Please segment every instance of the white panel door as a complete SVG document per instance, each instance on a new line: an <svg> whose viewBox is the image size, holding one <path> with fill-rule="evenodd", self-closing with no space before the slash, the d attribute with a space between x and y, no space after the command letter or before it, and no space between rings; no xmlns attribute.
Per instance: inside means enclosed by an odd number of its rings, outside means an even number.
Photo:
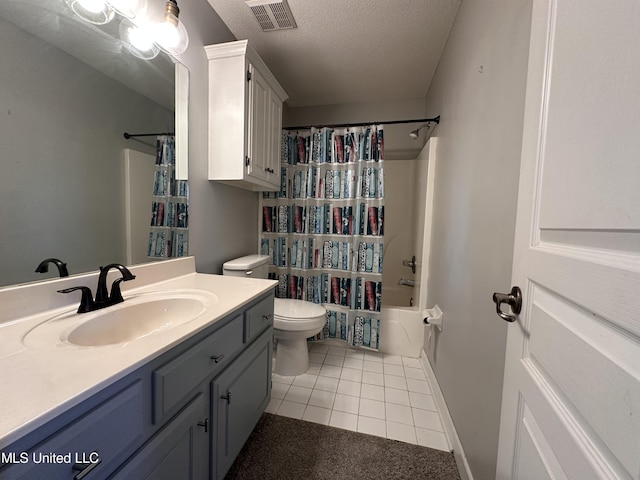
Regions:
<svg viewBox="0 0 640 480"><path fill-rule="evenodd" d="M640 479L640 2L628 0L534 0L512 283L522 288L523 310L509 326L504 381L497 475L497 479Z"/></svg>

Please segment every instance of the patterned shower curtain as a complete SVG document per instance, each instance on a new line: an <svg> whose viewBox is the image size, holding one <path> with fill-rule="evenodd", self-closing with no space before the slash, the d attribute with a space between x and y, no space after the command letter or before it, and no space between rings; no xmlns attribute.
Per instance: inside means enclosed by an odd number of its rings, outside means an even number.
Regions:
<svg viewBox="0 0 640 480"><path fill-rule="evenodd" d="M152 193L153 197L151 212L150 230L147 255L154 258L163 258L188 256L188 180L175 180L175 138L171 135L159 135L156 141L156 168L153 181Z"/></svg>
<svg viewBox="0 0 640 480"><path fill-rule="evenodd" d="M379 349L384 220L384 178L383 174L384 144L382 125L351 128L325 128L283 133L281 190L277 193L263 193L262 202L261 254L271 255L270 277L279 281L277 297L300 299L322 304L327 310L327 323L317 339L334 338L345 340L348 345Z"/></svg>

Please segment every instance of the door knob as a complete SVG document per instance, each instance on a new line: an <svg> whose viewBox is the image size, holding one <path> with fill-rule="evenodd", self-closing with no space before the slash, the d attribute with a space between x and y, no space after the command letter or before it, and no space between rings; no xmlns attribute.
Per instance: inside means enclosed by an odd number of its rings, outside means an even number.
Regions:
<svg viewBox="0 0 640 480"><path fill-rule="evenodd" d="M493 294L493 300L496 305L496 313L504 320L508 322L513 322L516 320L516 316L521 312L522 304L522 296L520 288L517 286L513 286L509 294L497 293L497 292ZM512 311L515 315L504 313L501 308L501 305L505 303L509 305Z"/></svg>

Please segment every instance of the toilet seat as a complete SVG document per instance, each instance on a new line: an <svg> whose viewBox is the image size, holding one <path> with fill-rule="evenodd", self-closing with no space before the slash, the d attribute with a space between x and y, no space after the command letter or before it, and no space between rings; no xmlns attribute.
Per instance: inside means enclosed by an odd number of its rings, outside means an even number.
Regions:
<svg viewBox="0 0 640 480"><path fill-rule="evenodd" d="M289 331L300 331L312 328L320 322L324 323L326 316L326 309L320 305L311 302L300 300L274 298L274 328Z"/></svg>

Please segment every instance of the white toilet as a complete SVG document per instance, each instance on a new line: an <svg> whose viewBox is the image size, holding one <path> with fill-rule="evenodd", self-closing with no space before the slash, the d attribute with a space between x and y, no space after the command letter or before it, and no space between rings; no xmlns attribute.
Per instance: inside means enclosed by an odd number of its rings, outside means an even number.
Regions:
<svg viewBox="0 0 640 480"><path fill-rule="evenodd" d="M326 322L326 310L320 305L307 301L276 298L274 302L274 336L277 342L275 367L274 372L281 375L293 376L305 373L309 367L309 359L306 339L315 335L321 331ZM269 256L261 255L250 255L223 263L223 275L261 278L267 278Z"/></svg>

